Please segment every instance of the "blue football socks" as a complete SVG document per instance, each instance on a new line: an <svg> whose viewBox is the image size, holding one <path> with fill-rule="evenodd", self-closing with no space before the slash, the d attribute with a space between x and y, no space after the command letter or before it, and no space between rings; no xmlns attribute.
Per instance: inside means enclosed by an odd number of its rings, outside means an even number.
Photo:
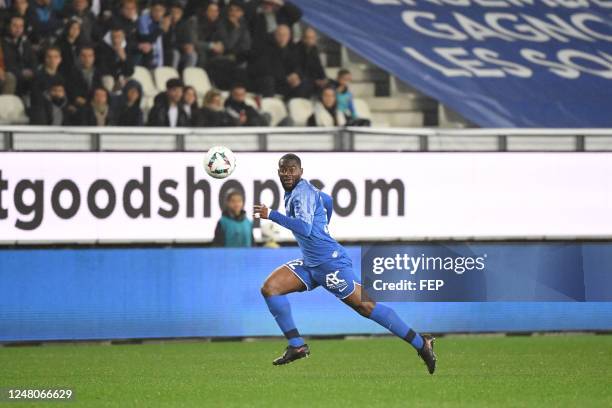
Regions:
<svg viewBox="0 0 612 408"><path fill-rule="evenodd" d="M292 317L290 303L285 295L274 295L276 296L264 297L264 298L271 313L272 314L281 330L287 339L290 346L297 347L301 346L305 344L304 339L300 336Z"/></svg>
<svg viewBox="0 0 612 408"><path fill-rule="evenodd" d="M423 346L423 340L421 336L406 325L393 309L379 303L377 303L374 308L369 318L387 329L397 336L411 344L416 350L420 350Z"/></svg>

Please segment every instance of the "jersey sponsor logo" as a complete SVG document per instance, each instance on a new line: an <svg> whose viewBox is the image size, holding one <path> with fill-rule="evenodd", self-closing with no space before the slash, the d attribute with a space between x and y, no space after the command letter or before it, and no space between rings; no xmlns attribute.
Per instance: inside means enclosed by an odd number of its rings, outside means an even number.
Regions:
<svg viewBox="0 0 612 408"><path fill-rule="evenodd" d="M340 271L338 269L337 271L330 273L326 275L326 285L328 289L338 289L342 292L348 285L346 281L347 280L342 279L337 276Z"/></svg>

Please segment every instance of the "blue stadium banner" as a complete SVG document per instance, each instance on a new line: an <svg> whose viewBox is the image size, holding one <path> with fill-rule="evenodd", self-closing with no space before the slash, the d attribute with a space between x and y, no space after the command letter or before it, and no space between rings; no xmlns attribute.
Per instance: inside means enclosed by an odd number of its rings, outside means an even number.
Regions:
<svg viewBox="0 0 612 408"><path fill-rule="evenodd" d="M0 249L0 342L39 340L116 339L135 338L276 336L281 334L260 293L262 283L277 266L301 256L299 247L287 247L278 249L256 248L132 248L33 249ZM394 310L418 331L435 332L466 332L580 330L612 330L612 302L498 302L397 302L392 304ZM321 287L312 291L289 294L293 315L301 333L308 335L372 334L388 333L386 329L356 313ZM580 278L571 278L575 270L562 266L567 262L578 262L578 247L572 244L551 246L549 252L557 261L545 261L535 244L519 244L523 249L515 251L517 244L499 243L494 245L455 245L453 253L488 254L487 273L497 273L490 261L505 253L505 259L496 260L511 277L508 291L517 282L523 282L521 268L527 266L547 273L551 283L575 281L580 287ZM584 267L599 267L599 286L585 280L585 299L609 299L612 264L612 243L582 245ZM348 246L347 251L352 260L356 276L360 274L362 247ZM414 254L431 253L432 246L413 245ZM451 253L442 247L437 253ZM462 267L455 262L455 271ZM524 247L534 245L533 251Z"/></svg>
<svg viewBox="0 0 612 408"><path fill-rule="evenodd" d="M607 0L292 0L303 9L306 21L412 86L438 100L478 125L486 127L611 127L612 123L609 107L612 101L612 1Z"/></svg>
<svg viewBox="0 0 612 408"><path fill-rule="evenodd" d="M612 248L610 244L596 243L460 244L436 244L419 245L375 245L363 247L361 267L363 284L369 296L376 301L397 302L417 301L426 302L520 302L612 302Z"/></svg>

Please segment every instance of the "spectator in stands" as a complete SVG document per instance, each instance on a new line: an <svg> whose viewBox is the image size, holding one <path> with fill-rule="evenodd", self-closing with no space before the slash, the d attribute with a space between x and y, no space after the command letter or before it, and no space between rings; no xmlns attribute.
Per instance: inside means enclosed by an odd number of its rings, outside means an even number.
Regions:
<svg viewBox="0 0 612 408"><path fill-rule="evenodd" d="M32 25L31 25L34 20L34 12L28 0L13 0L11 12L7 17L6 26L10 25L11 18L14 16L19 16L23 18L24 24L23 33L27 38L31 37L32 29Z"/></svg>
<svg viewBox="0 0 612 408"><path fill-rule="evenodd" d="M138 8L136 0L123 0L121 4L120 14L112 19L112 24L113 30L122 30L126 43L125 49L129 56L134 56L137 51L138 45Z"/></svg>
<svg viewBox="0 0 612 408"><path fill-rule="evenodd" d="M239 121L230 115L224 108L221 93L216 90L209 90L205 95L203 105L197 115L193 126L200 127L217 127L238 126Z"/></svg>
<svg viewBox="0 0 612 408"><path fill-rule="evenodd" d="M0 43L0 93L5 94L15 94L16 90L17 83L17 79L13 73L7 71L4 59L4 55L2 47Z"/></svg>
<svg viewBox="0 0 612 408"><path fill-rule="evenodd" d="M340 69L337 75L337 79L335 83L336 89L336 97L337 109L345 115L348 120L356 116L353 100L353 95L349 89L349 85L352 80L352 76L349 70L345 69Z"/></svg>
<svg viewBox="0 0 612 408"><path fill-rule="evenodd" d="M80 45L84 43L81 39L81 21L77 18L73 18L68 21L60 38L55 45L61 49L62 62L59 69L63 76L68 77L74 69L78 60L78 53Z"/></svg>
<svg viewBox="0 0 612 408"><path fill-rule="evenodd" d="M138 20L138 37L139 41L138 48L139 52L136 57L136 65L141 65L151 69L164 66L164 57L163 34L169 30L170 24L170 16L166 16L166 8L163 0L154 0L149 9L143 11Z"/></svg>
<svg viewBox="0 0 612 408"><path fill-rule="evenodd" d="M319 50L317 44L317 36L316 31L311 27L309 27L304 30L302 40L297 44L296 49L299 70L302 72L304 79L315 85L315 91L321 92L320 91L329 84L320 57Z"/></svg>
<svg viewBox="0 0 612 408"><path fill-rule="evenodd" d="M298 7L290 3L286 3L282 0L263 0L257 10L251 21L250 28L253 41L253 53L260 54L267 45L272 41L278 25L285 25L291 27L301 19L302 13Z"/></svg>
<svg viewBox="0 0 612 408"><path fill-rule="evenodd" d="M185 127L190 125L188 117L181 104L183 93L183 82L179 79L175 78L167 81L166 85L167 90L156 96L154 105L149 113L148 126L171 127Z"/></svg>
<svg viewBox="0 0 612 408"><path fill-rule="evenodd" d="M344 114L347 120L347 125L352 126L369 126L371 121L358 117L354 104L354 100L352 92L349 89L349 85L352 80L352 76L349 70L345 69L341 69L338 71L337 80L335 83L336 87L336 97L337 109Z"/></svg>
<svg viewBox="0 0 612 408"><path fill-rule="evenodd" d="M236 84L231 88L230 96L225 103L226 111L238 124L238 126L267 126L270 122L254 108L246 103L246 87L241 84Z"/></svg>
<svg viewBox="0 0 612 408"><path fill-rule="evenodd" d="M144 126L144 115L142 110L140 107L142 95L142 87L136 80L128 80L124 87L119 103L119 113L117 123L118 126Z"/></svg>
<svg viewBox="0 0 612 408"><path fill-rule="evenodd" d="M124 85L125 80L133 75L134 71L134 63L132 55L129 51L123 30L118 27L114 27L110 32L106 34L101 44L97 47L96 54L98 55L97 62L100 72L104 75L103 81L107 89L120 90Z"/></svg>
<svg viewBox="0 0 612 408"><path fill-rule="evenodd" d="M253 231L252 221L247 218L244 208L244 198L240 192L233 190L227 194L225 202L225 207L221 218L217 224L213 241L213 245L223 247L249 247L254 246Z"/></svg>
<svg viewBox="0 0 612 408"><path fill-rule="evenodd" d="M93 90L91 102L80 108L79 109L79 125L88 126L111 126L115 125L117 121L114 110L111 107L109 103L109 93L104 87L98 86Z"/></svg>
<svg viewBox="0 0 612 408"><path fill-rule="evenodd" d="M98 40L100 36L98 29L97 20L94 14L89 8L88 0L72 0L71 4L68 4L64 12L64 18L71 19L78 19L81 24L81 40L86 43L91 43Z"/></svg>
<svg viewBox="0 0 612 408"><path fill-rule="evenodd" d="M36 67L36 58L30 42L24 34L24 19L20 16L16 15L11 17L8 29L8 34L2 38L1 44L6 72L10 73L16 78L17 84L16 94L23 96L30 90L30 83L34 76L34 71Z"/></svg>
<svg viewBox="0 0 612 408"><path fill-rule="evenodd" d="M193 124L197 121L197 117L199 109L196 90L191 86L184 87L182 102L182 107L186 114L188 118L189 123Z"/></svg>
<svg viewBox="0 0 612 408"><path fill-rule="evenodd" d="M213 81L218 88L224 89L228 89L231 84L236 81L243 82L246 78L246 61L248 57L251 46L251 39L247 25L243 18L244 14L244 3L240 0L232 0L228 8L227 17L220 22L217 32L213 35L213 41L223 43L223 54L213 57L208 64L207 69Z"/></svg>
<svg viewBox="0 0 612 408"><path fill-rule="evenodd" d="M220 19L219 5L212 2L205 7L201 7L197 15L192 17L190 21L190 27L191 31L190 36L193 40L195 44L195 50L198 55L198 66L205 68L208 60L215 56L222 55L224 50L222 41L214 41L213 37L217 30L219 25Z"/></svg>
<svg viewBox="0 0 612 408"><path fill-rule="evenodd" d="M252 68L251 73L251 77L255 79L255 83L259 86L255 89L265 97L271 97L277 94L281 94L287 100L297 97L308 98L312 97L312 83L303 77L299 67L299 60L296 48L291 42L291 35L290 28L286 25L279 25L275 32L274 41L266 49L257 62Z"/></svg>
<svg viewBox="0 0 612 408"><path fill-rule="evenodd" d="M66 95L63 83L59 78L53 78L49 84L48 88L41 93L41 97L32 107L30 117L30 123L34 125L68 126L74 124L74 117L76 110L73 106L69 105Z"/></svg>
<svg viewBox="0 0 612 408"><path fill-rule="evenodd" d="M35 0L33 4L33 21L31 21L32 29L32 36L31 40L36 44L42 44L43 46L53 44L57 36L58 32L62 27L62 21L57 11L52 8L52 0Z"/></svg>
<svg viewBox="0 0 612 408"><path fill-rule="evenodd" d="M170 25L168 30L163 37L164 42L165 58L166 64L173 67L181 72L184 68L196 66L198 60L198 56L195 49L194 40L191 36L192 32L189 21L184 18L183 5L180 1L174 0L170 8Z"/></svg>
<svg viewBox="0 0 612 408"><path fill-rule="evenodd" d="M65 82L63 77L59 71L59 67L62 61L61 54L61 50L55 46L51 46L45 50L44 57L44 64L36 73L32 84L31 97L31 101L32 107L42 101L43 93L45 90L49 90L52 83L62 83L62 89L65 93L64 84Z"/></svg>
<svg viewBox="0 0 612 408"><path fill-rule="evenodd" d="M346 118L342 112L337 109L336 98L336 90L332 87L326 87L321 93L319 100L315 103L314 112L309 118L307 122L307 126L329 127L342 126L346 125Z"/></svg>
<svg viewBox="0 0 612 408"><path fill-rule="evenodd" d="M67 91L69 102L79 108L87 105L90 98L93 94L94 89L102 87L102 75L100 71L95 65L95 53L94 48L90 45L84 45L79 52L79 61L69 76L70 80L67 87Z"/></svg>

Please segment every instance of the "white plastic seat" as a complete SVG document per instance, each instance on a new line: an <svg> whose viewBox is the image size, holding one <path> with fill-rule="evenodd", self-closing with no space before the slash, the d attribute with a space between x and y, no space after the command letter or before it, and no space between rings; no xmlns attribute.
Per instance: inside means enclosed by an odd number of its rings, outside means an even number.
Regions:
<svg viewBox="0 0 612 408"><path fill-rule="evenodd" d="M367 119L371 120L371 113L370 108L368 104L365 100L357 98L353 100L353 102L356 113L357 118L363 119Z"/></svg>
<svg viewBox="0 0 612 408"><path fill-rule="evenodd" d="M311 101L307 99L301 98L294 98L289 101L288 106L289 115L293 120L295 126L306 126L308 118L312 115L313 111L313 105Z"/></svg>
<svg viewBox="0 0 612 408"><path fill-rule="evenodd" d="M261 101L261 107L263 112L270 114L271 120L270 126L277 126L282 120L286 118L288 114L286 106L283 101L276 98L263 98Z"/></svg>
<svg viewBox="0 0 612 408"><path fill-rule="evenodd" d="M258 111L260 110L256 100L254 96L247 94L245 100L245 102L247 105L252 107Z"/></svg>
<svg viewBox="0 0 612 408"><path fill-rule="evenodd" d="M131 78L139 82L142 88L144 96L155 96L158 92L150 72L149 70L141 66L135 66L134 72Z"/></svg>
<svg viewBox="0 0 612 408"><path fill-rule="evenodd" d="M154 69L153 74L157 90L161 92L166 90L166 82L171 79L180 78L178 71L172 67L167 67L159 67Z"/></svg>
<svg viewBox="0 0 612 408"><path fill-rule="evenodd" d="M155 97L153 96L143 96L141 100L140 106L142 110L144 115L144 119L145 123L147 122L148 118L148 114L152 108L154 104Z"/></svg>
<svg viewBox="0 0 612 408"><path fill-rule="evenodd" d="M199 99L201 99L212 87L210 80L205 70L199 67L189 67L184 69L183 74L183 80L186 86L191 86L195 89Z"/></svg>
<svg viewBox="0 0 612 408"><path fill-rule="evenodd" d="M0 95L0 124L6 125L15 124L26 124L30 122L25 112L25 108L21 99L14 95Z"/></svg>

